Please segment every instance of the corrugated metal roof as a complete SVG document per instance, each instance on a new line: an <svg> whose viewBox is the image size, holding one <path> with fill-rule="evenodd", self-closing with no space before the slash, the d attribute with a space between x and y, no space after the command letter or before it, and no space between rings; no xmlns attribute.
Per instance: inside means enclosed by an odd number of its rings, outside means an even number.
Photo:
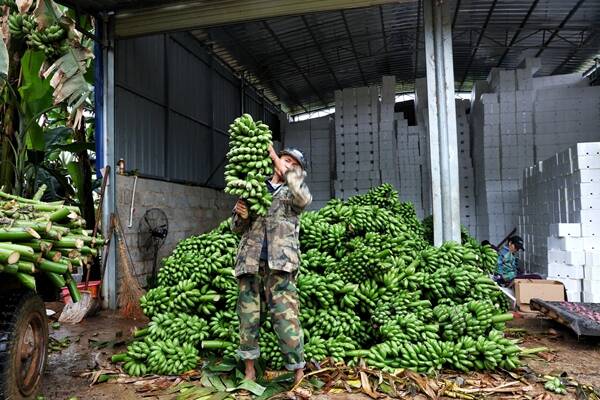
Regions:
<svg viewBox="0 0 600 400"><path fill-rule="evenodd" d="M320 108L332 103L334 89L380 83L382 75L394 74L398 80L398 92L412 90L415 78L425 77L422 8L421 0L406 3L290 17L285 17L212 28L194 33L199 39L211 43L217 55L239 71L245 70L264 88L271 98L278 99L295 110ZM542 58L542 68L537 74L541 76L585 70L600 51L600 1L590 0L454 0L454 55L456 86L458 90L469 90L475 80L485 79L493 67L516 68L526 56L538 56Z"/></svg>
<svg viewBox="0 0 600 400"><path fill-rule="evenodd" d="M229 65L266 92L268 97L294 111L317 109L333 103L334 89L380 83L382 75L396 75L399 92L412 90L415 79L425 75L422 6L422 0L409 0L404 2L361 8L274 18L194 31L195 37L213 47L214 52ZM474 80L485 79L493 67L516 68L526 56L542 57L542 68L537 74L541 76L586 70L600 52L600 0L450 0L455 10L453 37L456 86L458 90L469 90ZM127 9L174 3L154 0L77 0L78 5L84 9Z"/></svg>

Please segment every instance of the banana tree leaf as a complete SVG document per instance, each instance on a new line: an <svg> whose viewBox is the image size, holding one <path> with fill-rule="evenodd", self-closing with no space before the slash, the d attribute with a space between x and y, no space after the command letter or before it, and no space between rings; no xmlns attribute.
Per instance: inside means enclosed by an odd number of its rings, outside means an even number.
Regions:
<svg viewBox="0 0 600 400"><path fill-rule="evenodd" d="M228 389L226 390L229 391L246 390L257 396L261 396L265 391L266 389L265 387L258 384L258 383L247 380L243 380L238 386L234 388Z"/></svg>
<svg viewBox="0 0 600 400"><path fill-rule="evenodd" d="M232 398L230 394L226 392L218 392L211 395L206 399L209 400L223 400L228 398Z"/></svg>
<svg viewBox="0 0 600 400"><path fill-rule="evenodd" d="M26 144L27 148L32 150L44 152L45 148L44 133L43 128L38 125L37 123L33 123L29 128L26 133Z"/></svg>
<svg viewBox="0 0 600 400"><path fill-rule="evenodd" d="M66 176L61 171L56 169L43 166L43 169L51 175L57 181L60 186L64 190L66 197L71 197L75 195L74 189L69 182Z"/></svg>
<svg viewBox="0 0 600 400"><path fill-rule="evenodd" d="M16 0L16 3L20 14L23 14L27 12L31 7L33 3L33 0Z"/></svg>
<svg viewBox="0 0 600 400"><path fill-rule="evenodd" d="M93 86L87 82L84 75L86 71L88 61L93 58L93 54L88 48L71 48L65 55L60 58L42 74L47 78L53 74L50 84L54 89L54 103L58 104L66 100L67 105L76 109L87 99L93 90Z"/></svg>
<svg viewBox="0 0 600 400"><path fill-rule="evenodd" d="M208 363L205 368L210 371L215 372L228 372L234 370L237 366L237 362L234 360L230 360L224 359L221 361L215 361Z"/></svg>
<svg viewBox="0 0 600 400"><path fill-rule="evenodd" d="M84 179L78 164L74 161L67 164L67 169L68 171L76 191L78 197L83 194L83 181Z"/></svg>
<svg viewBox="0 0 600 400"><path fill-rule="evenodd" d="M21 62L22 84L19 89L22 101L22 107L28 119L31 119L38 115L52 106L52 88L48 80L42 79L39 75L40 68L45 60L45 55L41 52L35 52L28 49L24 54Z"/></svg>
<svg viewBox="0 0 600 400"><path fill-rule="evenodd" d="M79 143L81 142L74 142L72 143L55 145L54 148L59 149L63 151L67 151L72 153L76 153L81 151L88 150L92 151L95 150L95 143L93 142Z"/></svg>
<svg viewBox="0 0 600 400"><path fill-rule="evenodd" d="M62 14L56 5L52 0L38 0L34 11L34 15L39 29L42 30L58 21L62 15Z"/></svg>
<svg viewBox="0 0 600 400"><path fill-rule="evenodd" d="M180 390L181 394L176 397L177 400L189 400L198 399L209 395L215 392L215 388L205 387L195 387L191 388L184 388Z"/></svg>
<svg viewBox="0 0 600 400"><path fill-rule="evenodd" d="M68 140L72 138L73 132L71 128L65 127L58 127L56 128L48 129L45 133L44 138L45 136L45 145L47 149L52 149L59 145L66 144Z"/></svg>
<svg viewBox="0 0 600 400"><path fill-rule="evenodd" d="M4 87L8 73L9 67L9 57L7 47L0 29L0 90Z"/></svg>
<svg viewBox="0 0 600 400"><path fill-rule="evenodd" d="M273 383L269 383L266 388L264 392L256 397L255 400L265 400L270 398L280 393L286 392L289 389L285 386L280 384Z"/></svg>
<svg viewBox="0 0 600 400"><path fill-rule="evenodd" d="M1 30L0 33L0 76L5 78L8 74L9 64L9 59L8 52ZM4 78L0 84L2 86L4 82Z"/></svg>

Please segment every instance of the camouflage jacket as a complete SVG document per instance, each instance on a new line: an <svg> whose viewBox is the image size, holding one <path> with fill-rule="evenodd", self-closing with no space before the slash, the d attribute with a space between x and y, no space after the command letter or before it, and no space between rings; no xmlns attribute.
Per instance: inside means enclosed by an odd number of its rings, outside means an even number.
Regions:
<svg viewBox="0 0 600 400"><path fill-rule="evenodd" d="M242 234L236 260L235 275L254 274L259 271L259 264L262 245L266 232L266 239L268 243L268 261L270 269L292 272L298 269L300 260L299 230L300 226L299 216L305 207L311 203L312 197L304 179L307 173L298 169L288 171L285 176L285 183L278 188L273 194L273 200L266 217L252 215L246 221L234 213L231 224L232 231Z"/></svg>

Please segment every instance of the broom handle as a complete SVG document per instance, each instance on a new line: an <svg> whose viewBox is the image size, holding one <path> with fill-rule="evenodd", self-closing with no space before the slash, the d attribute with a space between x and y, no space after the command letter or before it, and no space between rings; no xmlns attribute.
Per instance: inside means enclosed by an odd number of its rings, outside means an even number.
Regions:
<svg viewBox="0 0 600 400"><path fill-rule="evenodd" d="M137 274L131 257L122 227L121 222L119 216L115 213L115 229L119 237L119 241L123 243L124 248L125 252L126 260L122 260L127 263L128 268L133 271L134 274Z"/></svg>

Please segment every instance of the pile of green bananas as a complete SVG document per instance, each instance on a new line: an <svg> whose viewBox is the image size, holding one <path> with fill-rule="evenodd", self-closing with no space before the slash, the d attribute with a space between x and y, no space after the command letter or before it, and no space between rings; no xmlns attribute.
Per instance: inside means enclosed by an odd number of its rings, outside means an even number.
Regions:
<svg viewBox="0 0 600 400"><path fill-rule="evenodd" d="M189 343L180 343L178 339L168 339L156 341L151 336L147 336L145 339L136 341L129 345L126 353L118 354L112 357L112 362L124 362L123 367L124 371L130 375L135 376L141 376L147 373L154 373L164 375L177 375L195 368L198 362L198 352L195 346Z"/></svg>
<svg viewBox="0 0 600 400"><path fill-rule="evenodd" d="M240 197L246 200L252 213L259 215L266 215L272 201L272 197L265 186L265 179L273 173L272 162L267 151L272 142L272 134L268 126L260 121L255 122L249 114L245 114L235 119L229 130L230 138L230 149L227 155L228 162L225 168L226 193Z"/></svg>
<svg viewBox="0 0 600 400"><path fill-rule="evenodd" d="M30 48L41 51L49 58L58 57L69 50L68 33L64 27L56 23L42 29L39 28L37 23L33 14L22 14L15 12L8 16L8 24L11 37L18 40L24 40Z"/></svg>
<svg viewBox="0 0 600 400"><path fill-rule="evenodd" d="M411 205L401 203L396 192L387 184L346 201L332 200L322 209L302 214L300 237L302 256L296 283L300 304L300 320L304 331L306 359L318 362L329 356L336 360L356 364L363 358L369 365L390 371L401 367L428 373L443 368L462 370L512 368L519 364L520 349L502 334L505 322L510 319L502 294L485 271L493 270L496 260L490 249L470 240L465 244L447 243L437 249L428 244ZM229 219L209 233L184 239L164 262L157 279L159 286L149 291L141 300L143 310L152 320L144 335L140 335L126 355L116 360L130 363L124 368L131 373L151 373L182 372L194 356L234 356L239 338L239 324L236 312L238 288L233 272L239 238L229 230ZM282 369L285 364L268 316L261 329L259 339L262 357L270 368ZM178 349L175 356L164 349L168 340ZM169 361L171 355L179 358Z"/></svg>

